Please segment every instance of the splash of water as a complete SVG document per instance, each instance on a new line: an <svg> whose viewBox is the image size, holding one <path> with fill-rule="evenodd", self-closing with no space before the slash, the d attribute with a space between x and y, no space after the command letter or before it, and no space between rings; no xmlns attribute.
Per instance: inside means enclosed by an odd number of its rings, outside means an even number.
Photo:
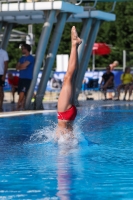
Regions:
<svg viewBox="0 0 133 200"><path fill-rule="evenodd" d="M55 142L59 145L65 145L69 148L73 147L78 145L78 143L82 142L82 141L87 139L83 138L84 133L82 131L82 126L84 125L86 118L89 114L90 116L92 110L95 109L95 106L92 105L90 108L85 110L84 115L83 115L76 120L73 127L73 133L68 132L67 134L60 134L60 136L57 140L56 134L57 124L51 120L50 123L48 120L48 124L52 124L51 125L35 131L35 132L30 138L30 143L42 143Z"/></svg>
<svg viewBox="0 0 133 200"><path fill-rule="evenodd" d="M60 134L60 138L57 139L56 135L57 125L56 123L55 125L55 123L51 121L51 125L35 131L30 137L29 142L32 143L43 143L54 142L59 144L60 145L74 146L78 144L79 143L81 131L80 132L79 126L76 122L73 129L73 133L67 132L69 133L64 134Z"/></svg>
<svg viewBox="0 0 133 200"><path fill-rule="evenodd" d="M29 141L33 143L45 143L53 141L55 132L55 128L56 126L55 122L51 121L50 123L51 125L35 131L35 133L33 133L33 136L32 134Z"/></svg>
<svg viewBox="0 0 133 200"><path fill-rule="evenodd" d="M76 122L77 125L75 127L76 130L78 127L78 130L80 126L80 130L81 132L82 128L86 122L86 118L89 116L92 116L93 114L92 110L93 112L94 108L95 110L98 105L94 104L96 105L92 105L86 109L84 109L84 114L79 117Z"/></svg>

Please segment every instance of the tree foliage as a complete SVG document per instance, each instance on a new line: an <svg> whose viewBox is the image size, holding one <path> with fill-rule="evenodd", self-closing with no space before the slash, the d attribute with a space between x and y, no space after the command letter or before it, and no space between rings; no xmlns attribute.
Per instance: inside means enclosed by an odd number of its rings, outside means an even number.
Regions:
<svg viewBox="0 0 133 200"><path fill-rule="evenodd" d="M120 66L122 66L123 58L123 50L127 50L127 65L132 65L133 63L133 30L133 3L131 2L120 2L122 3L117 3L114 12L116 15L116 21L112 22L102 22L96 41L97 42L103 42L109 44L111 47L111 54L104 56L96 56L96 67L104 67L110 63L115 60L119 60ZM66 23L64 31L61 40L58 50L58 54L69 54L70 50L70 32L72 25L76 26L79 34L79 36L82 29L82 27L83 23ZM9 54L10 61L8 66L14 68L18 60L21 55L21 53L18 47L19 47L19 43L15 42L10 42L7 50ZM35 44L33 47L33 53L35 54L37 47L43 24L34 24L34 29L33 29L35 37ZM96 8L97 10L101 10L107 12L111 10L112 3L98 3ZM28 31L27 25L16 25L15 29L25 32L29 32ZM89 67L91 68L92 64L92 62L90 59ZM47 51L51 40L50 38L47 48Z"/></svg>
<svg viewBox="0 0 133 200"><path fill-rule="evenodd" d="M126 50L127 52L127 65L132 65L133 61L132 56L129 55L132 54L133 48L133 28L132 24L133 22L133 3L131 2L120 2L122 3L117 3L115 9L114 13L116 14L116 20L113 22L104 22L101 26L97 37L96 42L104 42L111 45L112 46L111 50L112 50L110 55L107 56L97 57L96 61L97 67L107 64L111 63L114 60L118 60L120 64L120 66L122 66L123 60L123 50ZM101 3L98 7L97 9L105 11L109 11L110 5L111 4Z"/></svg>

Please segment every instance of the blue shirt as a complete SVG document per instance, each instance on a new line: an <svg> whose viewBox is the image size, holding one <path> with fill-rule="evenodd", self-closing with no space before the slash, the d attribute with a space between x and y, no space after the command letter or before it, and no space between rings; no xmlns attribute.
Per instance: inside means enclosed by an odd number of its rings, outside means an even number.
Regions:
<svg viewBox="0 0 133 200"><path fill-rule="evenodd" d="M22 56L19 60L20 63L22 64L27 61L31 62L30 63L27 67L26 69L20 70L20 74L19 77L21 78L28 79L32 79L33 75L33 71L35 59L33 59L35 58L31 55L27 56Z"/></svg>

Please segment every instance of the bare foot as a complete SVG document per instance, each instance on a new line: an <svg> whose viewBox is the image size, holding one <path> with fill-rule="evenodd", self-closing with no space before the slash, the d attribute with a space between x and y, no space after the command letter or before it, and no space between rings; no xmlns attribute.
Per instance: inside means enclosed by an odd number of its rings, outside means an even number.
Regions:
<svg viewBox="0 0 133 200"><path fill-rule="evenodd" d="M71 30L71 36L72 44L77 46L81 44L82 42L82 41L78 36L75 26L73 26Z"/></svg>

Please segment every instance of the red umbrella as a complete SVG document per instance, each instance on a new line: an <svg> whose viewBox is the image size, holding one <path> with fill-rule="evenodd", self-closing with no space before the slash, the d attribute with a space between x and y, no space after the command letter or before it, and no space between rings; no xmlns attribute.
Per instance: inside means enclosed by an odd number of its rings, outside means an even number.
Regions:
<svg viewBox="0 0 133 200"><path fill-rule="evenodd" d="M105 43L94 43L92 50L93 58L93 71L95 68L95 55L105 55L110 54L111 50L109 46Z"/></svg>
<svg viewBox="0 0 133 200"><path fill-rule="evenodd" d="M93 54L98 55L105 55L110 54L111 50L109 46L105 43L94 43L92 51Z"/></svg>

